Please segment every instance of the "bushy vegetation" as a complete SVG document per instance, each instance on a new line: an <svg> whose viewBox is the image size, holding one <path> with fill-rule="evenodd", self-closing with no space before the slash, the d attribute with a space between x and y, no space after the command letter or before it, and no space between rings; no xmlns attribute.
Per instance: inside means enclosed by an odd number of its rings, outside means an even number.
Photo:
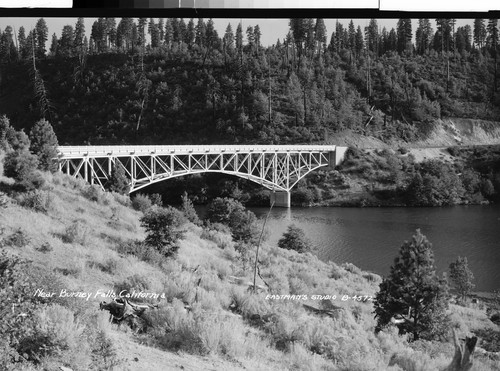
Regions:
<svg viewBox="0 0 500 371"><path fill-rule="evenodd" d="M206 219L211 223L220 223L228 226L234 239L245 243L252 242L256 242L258 239L260 230L256 223L256 216L250 211L245 209L245 207L238 201L227 197L225 198L216 198L209 204L207 212Z"/></svg>
<svg viewBox="0 0 500 371"><path fill-rule="evenodd" d="M46 119L41 119L35 123L31 130L29 135L30 143L30 151L37 156L39 161L38 165L39 169L54 172L57 168L57 164L54 160L57 156L57 151L58 141L51 124Z"/></svg>
<svg viewBox="0 0 500 371"><path fill-rule="evenodd" d="M307 252L311 250L310 240L308 241L303 230L295 225L293 224L287 227L287 231L284 233L282 238L278 241L278 245L280 248L292 250L296 251L300 253Z"/></svg>
<svg viewBox="0 0 500 371"><path fill-rule="evenodd" d="M449 266L450 278L456 291L461 298L464 303L466 299L471 292L475 285L473 284L474 276L472 272L468 266L468 262L467 257L461 257L459 256L456 261L452 262Z"/></svg>
<svg viewBox="0 0 500 371"><path fill-rule="evenodd" d="M154 248L163 255L167 257L173 256L179 247L177 243L179 239L183 237L184 232L178 229L183 222L183 214L176 209L169 206L165 208L159 207L150 208L140 219L141 225L145 230L147 235L145 241L146 245Z"/></svg>
<svg viewBox="0 0 500 371"><path fill-rule="evenodd" d="M494 43L485 41L485 37L496 39L496 24L483 32L475 31L473 41L471 28L451 26L455 20L442 18L436 30L432 29L429 19L420 19L418 28L412 30L410 19L401 19L396 29L381 29L373 18L364 30L351 23L339 21L334 30L327 30L322 19L291 19L288 34L280 35L273 46L263 46L260 41L261 32L258 24L248 26L245 39L241 26L234 32L232 24L222 36L215 30L213 20L155 19L102 19L93 24L91 38L85 45L81 39L85 29L84 19L80 19L75 26L65 25L60 39L54 38L47 53L46 39L38 37L34 55L29 43L35 33L48 35L46 26L25 35L24 26L17 36L9 26L3 33L0 63L7 72L2 80L2 88L9 91L0 102L6 113L21 127L31 128L40 112L49 115L61 142L73 144L90 143L178 143L187 141L285 143L323 141L332 133L347 130L372 134L382 139L397 138L410 141L428 134L429 122L443 117L461 117L491 119L498 117L498 94ZM36 61L34 84L39 87L35 94L27 94L26 89L16 88L28 73L27 59ZM141 37L141 31L147 29L151 37ZM414 45L408 35L417 34Z"/></svg>
<svg viewBox="0 0 500 371"><path fill-rule="evenodd" d="M120 165L115 165L112 167L110 176L108 180L105 185L105 188L113 192L116 192L120 194L127 194L130 187L129 182L130 182L123 167L120 162L117 163Z"/></svg>

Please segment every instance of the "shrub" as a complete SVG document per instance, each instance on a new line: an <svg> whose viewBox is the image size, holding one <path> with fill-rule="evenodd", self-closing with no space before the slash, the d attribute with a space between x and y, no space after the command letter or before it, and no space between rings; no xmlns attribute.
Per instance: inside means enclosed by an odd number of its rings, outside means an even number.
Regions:
<svg viewBox="0 0 500 371"><path fill-rule="evenodd" d="M144 213L153 206L151 199L146 195L142 194L138 194L132 198L132 206L135 210L140 211Z"/></svg>
<svg viewBox="0 0 500 371"><path fill-rule="evenodd" d="M62 236L62 241L66 243L78 243L82 245L85 245L87 238L87 229L81 221L76 220L72 222L72 224L67 227L64 232Z"/></svg>
<svg viewBox="0 0 500 371"><path fill-rule="evenodd" d="M43 192L39 190L35 190L29 192L22 197L20 204L25 207L32 209L38 212L48 213L47 212L52 201L51 195L47 192Z"/></svg>
<svg viewBox="0 0 500 371"><path fill-rule="evenodd" d="M209 206L207 212L207 220L211 223L221 223L229 226L232 235L235 240L240 240L244 242L256 242L260 233L260 229L256 222L256 216L250 211L246 210L244 206L238 201L228 198L215 198Z"/></svg>
<svg viewBox="0 0 500 371"><path fill-rule="evenodd" d="M94 185L85 185L81 192L84 197L89 200L92 201L99 203L103 203L104 197L105 197L104 193L100 187L100 186L94 184Z"/></svg>
<svg viewBox="0 0 500 371"><path fill-rule="evenodd" d="M315 196L313 190L309 188L299 188L293 192L292 195L293 203L299 205L310 205L313 201L314 203Z"/></svg>
<svg viewBox="0 0 500 371"><path fill-rule="evenodd" d="M351 263L343 263L342 266L345 270L353 274L360 275L361 275L361 271L358 267Z"/></svg>
<svg viewBox="0 0 500 371"><path fill-rule="evenodd" d="M141 241L133 240L120 243L116 248L117 253L132 255L143 261L147 262L151 264L160 264L164 256L154 248L148 245Z"/></svg>
<svg viewBox="0 0 500 371"><path fill-rule="evenodd" d="M450 277L456 290L461 297L464 302L466 297L470 294L475 285L472 282L474 278L472 271L468 268L468 261L466 257L461 257L459 256L456 261L452 262L449 266L450 273Z"/></svg>
<svg viewBox="0 0 500 371"><path fill-rule="evenodd" d="M57 304L54 304L47 307L43 307L35 311L34 316L34 320L35 324L33 332L21 340L20 345L20 351L33 361L37 361L43 357L45 358L50 357L60 361L64 361L65 364L76 365L80 368L88 367L88 363L90 363L89 348L85 340L84 333L85 327L75 320L74 313L70 310Z"/></svg>
<svg viewBox="0 0 500 371"><path fill-rule="evenodd" d="M495 194L495 189L493 184L491 180L489 179L485 179L487 180L483 180L481 184L481 193L486 197L490 197Z"/></svg>
<svg viewBox="0 0 500 371"><path fill-rule="evenodd" d="M177 229L183 223L183 216L181 212L172 207L162 208L155 207L148 210L140 219L141 226L145 228L147 235L145 241L146 244L154 248L162 254L167 257L171 256L177 251L178 247L176 244L179 239L183 237L184 232Z"/></svg>
<svg viewBox="0 0 500 371"><path fill-rule="evenodd" d="M29 138L31 143L30 148L31 152L38 157L38 168L45 171L55 172L57 168L57 163L53 160L57 155L57 149L58 143L57 138L50 123L44 119L40 119L33 127L30 132Z"/></svg>
<svg viewBox="0 0 500 371"><path fill-rule="evenodd" d="M98 330L91 342L92 348L91 350L92 354L92 362L91 369L100 370L112 370L116 367L121 365L122 361L118 359L115 346L113 341L109 338L104 330Z"/></svg>
<svg viewBox="0 0 500 371"><path fill-rule="evenodd" d="M201 220L200 220L191 200L189 198L187 192L184 192L181 198L182 199L182 203L181 210L184 214L188 220L196 225L201 225Z"/></svg>
<svg viewBox="0 0 500 371"><path fill-rule="evenodd" d="M102 262L88 262L88 265L93 268L95 267L103 272L111 274L115 274L117 271L118 264L117 260L113 258L110 258Z"/></svg>
<svg viewBox="0 0 500 371"><path fill-rule="evenodd" d="M122 293L125 294L125 292L130 293L133 291L148 291L151 284L147 277L138 274L134 274L134 275L127 277L125 280L114 285L114 291L118 294ZM138 298L134 298L134 301L141 301L144 299Z"/></svg>
<svg viewBox="0 0 500 371"><path fill-rule="evenodd" d="M47 242L46 242L41 245L36 249L40 252L45 253L49 252L53 250L52 246Z"/></svg>
<svg viewBox="0 0 500 371"><path fill-rule="evenodd" d="M120 194L127 194L130 188L129 181L124 168L120 162L116 162L112 167L110 177L106 183L105 188L110 191L119 193Z"/></svg>
<svg viewBox="0 0 500 371"><path fill-rule="evenodd" d="M27 246L30 242L31 240L24 230L20 228L13 233L9 236L3 239L2 241L2 245L10 246L19 247L19 248Z"/></svg>
<svg viewBox="0 0 500 371"><path fill-rule="evenodd" d="M11 178L15 179L18 184L25 189L30 190L40 188L45 182L40 173L36 171L38 164L38 160L36 156L26 151L14 151L7 153L4 159L4 175Z"/></svg>
<svg viewBox="0 0 500 371"><path fill-rule="evenodd" d="M296 251L300 253L306 252L311 250L311 245L305 236L304 231L300 228L293 224L287 227L287 232L284 233L282 238L278 242L278 246L281 248Z"/></svg>

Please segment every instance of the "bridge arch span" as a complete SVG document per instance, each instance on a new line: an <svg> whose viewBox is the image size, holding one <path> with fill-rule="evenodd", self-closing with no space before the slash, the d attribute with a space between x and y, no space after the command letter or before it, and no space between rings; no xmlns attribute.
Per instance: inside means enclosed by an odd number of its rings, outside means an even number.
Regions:
<svg viewBox="0 0 500 371"><path fill-rule="evenodd" d="M58 157L59 171L76 177L80 177L92 184L97 184L104 188L113 168L119 164L123 167L130 180L130 192L134 192L154 183L180 176L210 172L216 172L232 175L251 180L273 191L272 197L276 197L275 193L284 193L285 197L278 197L277 206L290 206L290 191L297 182L312 171L325 166L333 167L341 161L347 148L329 145L321 146L259 146L213 145L211 146L114 146L58 147Z"/></svg>

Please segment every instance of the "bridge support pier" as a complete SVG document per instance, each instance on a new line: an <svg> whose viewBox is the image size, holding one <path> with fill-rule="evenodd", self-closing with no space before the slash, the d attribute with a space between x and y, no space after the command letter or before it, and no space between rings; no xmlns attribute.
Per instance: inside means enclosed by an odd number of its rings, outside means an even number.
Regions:
<svg viewBox="0 0 500 371"><path fill-rule="evenodd" d="M270 195L270 203L272 206L273 202L275 207L281 207L290 208L291 206L291 193L286 191L272 191Z"/></svg>

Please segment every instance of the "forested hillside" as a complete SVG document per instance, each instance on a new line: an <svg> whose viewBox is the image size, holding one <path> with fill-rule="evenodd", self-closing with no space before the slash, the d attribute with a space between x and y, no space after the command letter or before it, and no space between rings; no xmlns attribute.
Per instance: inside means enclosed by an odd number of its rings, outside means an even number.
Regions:
<svg viewBox="0 0 500 371"><path fill-rule="evenodd" d="M258 23L243 30L240 23L235 29L229 24L224 35L218 35L212 20L100 18L93 24L89 40L85 35L85 21L81 17L75 25L65 26L59 39L42 17L28 34L22 26L16 34L10 25L0 34L0 113L6 114L14 127L28 130L42 115L52 124L61 144L162 143L296 143L329 141L332 134L347 129L387 141L395 138L410 141L426 135L436 118L457 117L498 120L500 95L497 90L497 67L498 30L497 19L472 21L472 25L455 28L455 19L437 19L434 31L429 19L419 19L417 29L412 30L411 19L399 19L396 29L381 29L374 18L364 30L349 20L340 20L334 30L327 30L322 19L290 19L288 35L277 35L277 42L271 46L261 46L261 33Z"/></svg>

